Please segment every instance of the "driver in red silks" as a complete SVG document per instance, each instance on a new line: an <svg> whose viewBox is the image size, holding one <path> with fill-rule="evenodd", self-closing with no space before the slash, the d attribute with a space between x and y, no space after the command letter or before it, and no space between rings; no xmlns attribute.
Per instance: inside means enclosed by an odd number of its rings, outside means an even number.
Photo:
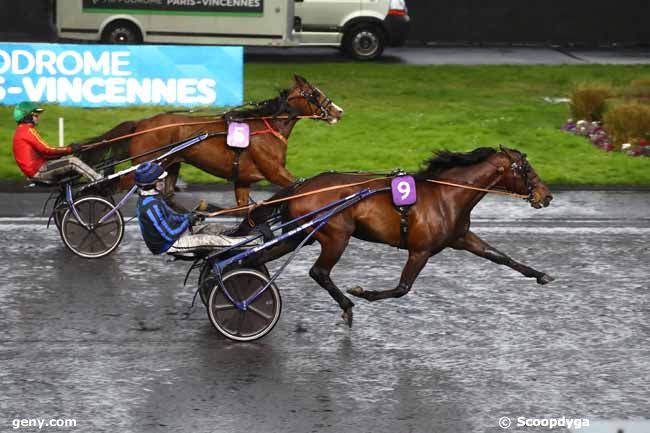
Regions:
<svg viewBox="0 0 650 433"><path fill-rule="evenodd" d="M13 153L17 164L23 173L31 179L48 183L53 182L71 172L75 172L93 181L101 179L101 175L96 172L90 167L78 158L68 155L81 152L81 145L75 144L68 147L57 148L48 146L38 133L35 127L43 110L35 103L27 101L17 104L14 110L14 118L18 125L13 138Z"/></svg>

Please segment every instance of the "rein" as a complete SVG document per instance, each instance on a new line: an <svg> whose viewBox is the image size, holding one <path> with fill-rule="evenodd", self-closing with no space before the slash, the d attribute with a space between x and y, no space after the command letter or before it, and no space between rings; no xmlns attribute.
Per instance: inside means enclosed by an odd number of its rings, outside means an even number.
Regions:
<svg viewBox="0 0 650 433"><path fill-rule="evenodd" d="M371 179L361 182L352 183L327 187L278 199L261 202L222 210L205 215L208 217L214 217L225 214L250 209L251 212L254 208L288 201L324 192L336 190L355 186L364 185L375 181L387 179L390 176L384 176ZM426 179L427 182L466 189L509 196L522 199L528 199L530 196L505 191L476 187L468 185L430 179ZM372 175L374 173L368 173Z"/></svg>
<svg viewBox="0 0 650 433"><path fill-rule="evenodd" d="M143 130L109 139L82 145L83 151L94 149L96 147L113 142L119 141L136 136L168 128L181 126L202 125L225 121L223 118L213 119L214 120L195 122L187 122L164 125ZM265 122L267 129L260 131L255 131L250 134L255 135L263 133L271 133L282 141L287 145L287 139L270 125L267 119L289 119L289 116L266 116L264 117L253 117L238 119L239 120L261 120ZM300 119L305 118L321 118L320 116L314 115L307 115L303 116L294 117Z"/></svg>
<svg viewBox="0 0 650 433"><path fill-rule="evenodd" d="M84 151L92 149L101 145L129 138L147 133L172 127L181 126L197 125L213 123L219 121L220 119L215 120L196 122L189 122L163 125L145 130L119 136L111 139L103 140L96 142L82 145Z"/></svg>
<svg viewBox="0 0 650 433"><path fill-rule="evenodd" d="M427 182L440 184L450 186L473 190L503 195L510 196L517 198L526 199L530 196L527 195L519 194L506 191L491 189L477 187L449 182L430 179L426 179Z"/></svg>
<svg viewBox="0 0 650 433"><path fill-rule="evenodd" d="M386 179L384 178L374 178L366 181L334 186L319 189L273 200L264 201L222 210L205 215L208 217L213 217L228 213L230 213L248 209L252 210L257 207L279 203L292 200L303 197L329 191L367 184L376 181Z"/></svg>

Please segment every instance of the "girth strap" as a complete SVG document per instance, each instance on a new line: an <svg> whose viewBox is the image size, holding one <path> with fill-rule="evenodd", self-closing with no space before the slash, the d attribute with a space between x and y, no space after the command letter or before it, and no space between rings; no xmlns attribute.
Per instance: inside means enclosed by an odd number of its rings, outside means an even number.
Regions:
<svg viewBox="0 0 650 433"><path fill-rule="evenodd" d="M400 249L408 249L408 221L409 213L411 206L399 206L398 210L400 214Z"/></svg>
<svg viewBox="0 0 650 433"><path fill-rule="evenodd" d="M240 158L242 149L240 148L230 148L234 153L234 159L232 164L231 175L231 179L233 182L237 182L239 178L240 166Z"/></svg>

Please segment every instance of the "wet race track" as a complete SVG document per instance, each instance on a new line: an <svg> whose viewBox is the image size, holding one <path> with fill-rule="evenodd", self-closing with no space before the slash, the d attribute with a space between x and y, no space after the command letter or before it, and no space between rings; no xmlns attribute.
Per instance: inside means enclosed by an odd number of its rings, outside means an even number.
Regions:
<svg viewBox="0 0 650 433"><path fill-rule="evenodd" d="M473 231L512 257L554 276L557 281L542 287L510 270L464 252L446 251L431 260L406 298L373 303L356 299L354 327L344 327L338 306L307 275L320 249L316 245L305 248L279 279L284 311L276 328L258 343L233 343L215 333L200 302L190 311L196 276L183 288L186 264L151 255L140 238L137 225L131 222L121 245L112 256L91 262L67 252L54 228L46 229L39 213L44 194L2 194L0 270L4 282L0 290L0 384L0 431L10 431L13 418L75 418L77 428L46 431L129 432L464 432L497 431L500 417L562 417L595 420L647 418L650 401L649 213L650 193L617 191L557 192L550 208L538 211L514 199L487 196L474 212ZM353 241L332 276L343 289L359 284L369 289L394 288L407 253L389 247ZM189 203L202 196L216 202L231 200L230 193L182 194L182 201ZM549 431L541 428L513 428L509 431Z"/></svg>

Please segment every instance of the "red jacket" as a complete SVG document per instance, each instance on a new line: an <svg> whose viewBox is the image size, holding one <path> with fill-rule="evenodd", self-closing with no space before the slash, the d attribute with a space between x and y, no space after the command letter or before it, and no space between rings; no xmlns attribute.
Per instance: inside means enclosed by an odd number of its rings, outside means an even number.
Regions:
<svg viewBox="0 0 650 433"><path fill-rule="evenodd" d="M50 159L57 159L65 155L71 154L73 150L69 147L54 148L47 145L38 133L33 124L29 123L21 123L16 129L13 139L13 153L17 164L25 175L29 177L33 177L44 163Z"/></svg>

